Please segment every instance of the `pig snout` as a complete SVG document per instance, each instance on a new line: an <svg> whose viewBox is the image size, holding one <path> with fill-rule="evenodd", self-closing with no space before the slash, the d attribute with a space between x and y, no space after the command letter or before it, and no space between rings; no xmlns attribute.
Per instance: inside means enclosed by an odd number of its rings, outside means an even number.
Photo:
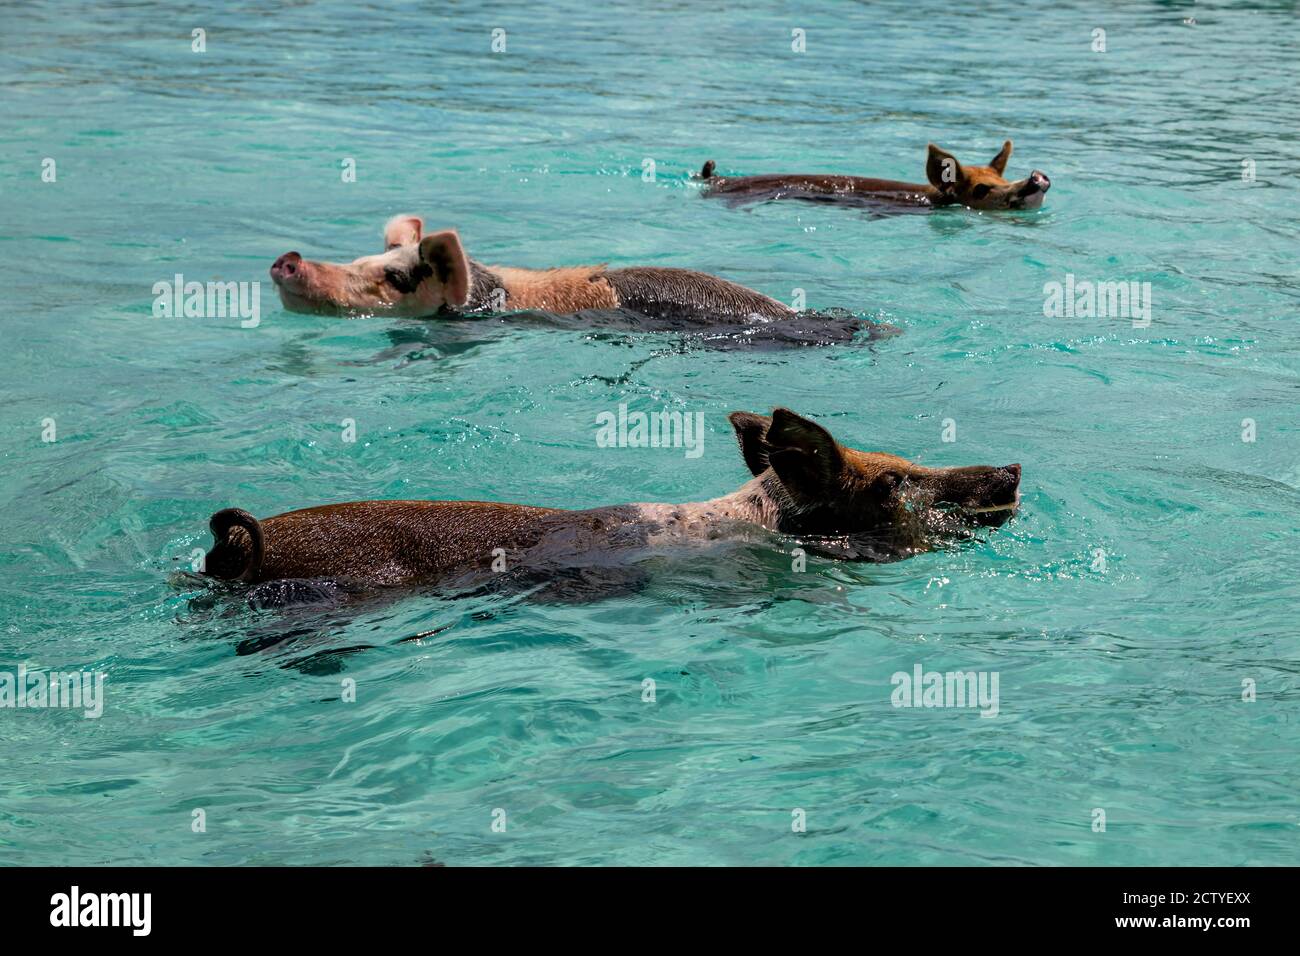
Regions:
<svg viewBox="0 0 1300 956"><path fill-rule="evenodd" d="M278 284L294 284L300 277L302 262L302 257L295 250L284 254L277 258L270 268L271 279Z"/></svg>

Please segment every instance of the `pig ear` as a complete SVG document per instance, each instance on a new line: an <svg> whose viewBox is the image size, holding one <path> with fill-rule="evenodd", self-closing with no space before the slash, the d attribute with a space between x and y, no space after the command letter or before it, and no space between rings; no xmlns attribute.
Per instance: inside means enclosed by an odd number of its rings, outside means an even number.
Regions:
<svg viewBox="0 0 1300 956"><path fill-rule="evenodd" d="M470 286L469 264L458 235L455 230L447 230L426 237L419 242L420 260L429 266L435 279L442 284L444 299L449 306L463 306L468 302Z"/></svg>
<svg viewBox="0 0 1300 956"><path fill-rule="evenodd" d="M1004 143L1000 151L989 164L992 169L996 171L999 175L1003 175L1007 164L1011 156L1013 146L1012 141L1008 139Z"/></svg>
<svg viewBox="0 0 1300 956"><path fill-rule="evenodd" d="M411 215L398 215L389 220L385 227L384 234L384 242L385 250L419 242L422 236L423 222L420 217Z"/></svg>
<svg viewBox="0 0 1300 956"><path fill-rule="evenodd" d="M828 494L832 494L845 466L842 452L832 436L824 427L785 408L776 408L764 437L768 452L768 461L782 483L795 497L824 499Z"/></svg>
<svg viewBox="0 0 1300 956"><path fill-rule="evenodd" d="M964 172L960 164L953 155L931 143L928 147L928 151L926 171L929 182L936 188L944 192L950 191L956 188L964 178Z"/></svg>
<svg viewBox="0 0 1300 956"><path fill-rule="evenodd" d="M764 437L766 431L772 422L771 418L746 412L737 411L729 414L729 419L735 431L743 459L753 475L758 476L769 467L768 450Z"/></svg>

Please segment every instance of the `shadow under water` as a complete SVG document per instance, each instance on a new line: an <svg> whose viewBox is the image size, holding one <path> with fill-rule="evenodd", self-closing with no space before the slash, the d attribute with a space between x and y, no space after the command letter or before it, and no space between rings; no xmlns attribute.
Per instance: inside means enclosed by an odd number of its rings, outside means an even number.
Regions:
<svg viewBox="0 0 1300 956"><path fill-rule="evenodd" d="M689 606L715 614L738 608L768 608L791 601L850 606L849 591L870 583L872 566L899 560L904 555L877 553L857 539L797 539L757 532L703 547L678 547L628 554L596 553L583 560L534 566L521 565L501 573L477 567L427 586L379 588L335 580L277 580L248 585L213 579L189 572L175 572L170 581L177 590L201 589L188 599L178 623L224 640L237 630L236 655L272 654L275 666L315 675L344 671L347 658L363 651L432 639L464 625L491 620L526 606L577 606L625 598L664 614ZM428 605L429 628L391 627L388 618L409 612L411 600ZM341 641L339 634L366 618L381 637L372 642ZM959 547L979 540L977 535L965 535L938 546Z"/></svg>
<svg viewBox="0 0 1300 956"><path fill-rule="evenodd" d="M617 345L663 344L666 351L678 353L699 349L729 351L779 351L789 349L836 346L861 347L899 335L903 330L890 324L866 319L845 310L797 313L782 319L705 319L696 314L649 316L626 309L588 311L570 315L528 311L503 315L463 315L411 321L407 325L385 331L393 345L366 359L341 363L358 366L387 363L400 358L402 365L432 357L427 351L443 358L462 354L492 342L519 327L584 333L588 340Z"/></svg>

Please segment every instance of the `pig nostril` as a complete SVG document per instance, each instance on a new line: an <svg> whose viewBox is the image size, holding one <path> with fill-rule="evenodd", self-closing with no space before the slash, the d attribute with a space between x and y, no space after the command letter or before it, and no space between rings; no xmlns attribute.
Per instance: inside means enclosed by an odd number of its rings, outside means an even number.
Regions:
<svg viewBox="0 0 1300 956"><path fill-rule="evenodd" d="M301 256L296 252L289 252L282 255L276 259L271 268L271 272L273 276L292 276L298 271L301 261Z"/></svg>

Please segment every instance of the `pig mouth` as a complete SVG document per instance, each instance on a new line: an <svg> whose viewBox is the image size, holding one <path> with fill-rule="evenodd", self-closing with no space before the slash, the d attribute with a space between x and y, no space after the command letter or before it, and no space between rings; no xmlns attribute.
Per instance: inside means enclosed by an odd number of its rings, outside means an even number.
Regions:
<svg viewBox="0 0 1300 956"><path fill-rule="evenodd" d="M1013 491L1011 501L993 504L963 505L958 510L959 519L965 523L979 527L998 527L1013 517L1019 508L1020 502L1020 493L1018 487Z"/></svg>
<svg viewBox="0 0 1300 956"><path fill-rule="evenodd" d="M1011 518L1020 505L1020 465L1012 465L1005 469L999 469L986 480L986 487L947 499L940 497L932 503L933 520L941 525L953 525L998 526Z"/></svg>
<svg viewBox="0 0 1300 956"><path fill-rule="evenodd" d="M990 504L968 504L948 502L936 502L923 509L919 517L926 534L934 540L959 539L965 537L974 528L999 526L1012 518L1018 509L1020 501L1018 491L1012 500L1004 503Z"/></svg>
<svg viewBox="0 0 1300 956"><path fill-rule="evenodd" d="M376 307L367 307L339 301L328 295L317 294L309 286L297 292L277 282L277 289L283 307L288 311L301 314L352 318L373 316L379 314L381 310Z"/></svg>
<svg viewBox="0 0 1300 956"><path fill-rule="evenodd" d="M279 286L278 290L283 306L290 311L308 314L334 314L339 310L331 303L306 297L293 292L283 286Z"/></svg>
<svg viewBox="0 0 1300 956"><path fill-rule="evenodd" d="M1046 193L1041 191L1037 191L1025 196L1017 196L1012 198L1009 204L1009 208L1014 209L1035 209L1041 206Z"/></svg>
<svg viewBox="0 0 1300 956"><path fill-rule="evenodd" d="M288 294L300 298L306 298L306 283L300 273L290 277L272 276L274 282L281 294Z"/></svg>
<svg viewBox="0 0 1300 956"><path fill-rule="evenodd" d="M960 510L965 513L974 515L987 514L1008 511L1014 511L1019 507L1020 501L1020 494L1018 489L1012 501L1006 503L1000 504L981 506L962 506Z"/></svg>
<svg viewBox="0 0 1300 956"><path fill-rule="evenodd" d="M289 311L307 314L338 314L341 310L338 304L327 299L312 295L306 284L300 279L283 280L275 277L274 281L282 303Z"/></svg>

